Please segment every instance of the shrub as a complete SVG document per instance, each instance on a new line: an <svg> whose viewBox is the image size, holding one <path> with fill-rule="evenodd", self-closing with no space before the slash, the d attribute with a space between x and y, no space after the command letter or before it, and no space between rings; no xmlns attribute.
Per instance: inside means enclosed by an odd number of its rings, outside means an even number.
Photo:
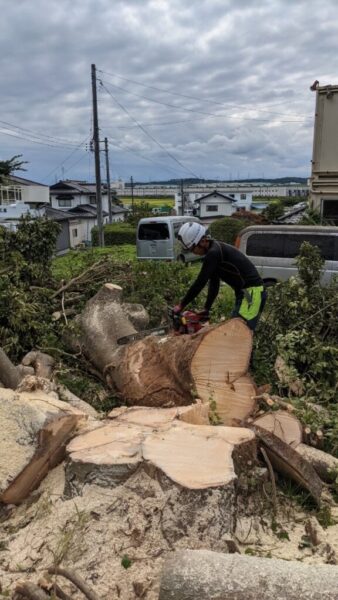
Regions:
<svg viewBox="0 0 338 600"><path fill-rule="evenodd" d="M127 223L112 223L114 224L104 225L104 237L105 245L108 246L128 244L132 244L135 245L136 241L136 230L134 226ZM98 228L96 227L92 229L92 242L93 246L98 246Z"/></svg>
<svg viewBox="0 0 338 600"><path fill-rule="evenodd" d="M210 225L209 230L212 237L220 241L230 244L234 244L237 236L240 231L251 223L243 219L238 219L231 217L225 217L216 221L215 221Z"/></svg>

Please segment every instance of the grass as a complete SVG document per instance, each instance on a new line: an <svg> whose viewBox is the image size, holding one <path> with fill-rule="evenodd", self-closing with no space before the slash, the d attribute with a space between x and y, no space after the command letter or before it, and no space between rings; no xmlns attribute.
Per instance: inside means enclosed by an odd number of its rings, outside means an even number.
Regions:
<svg viewBox="0 0 338 600"><path fill-rule="evenodd" d="M160 207L165 205L173 207L175 202L173 197L156 198L146 197L134 197L134 205L140 205L143 203L150 204L151 208ZM124 206L131 206L132 202L131 196L126 196L120 198Z"/></svg>
<svg viewBox="0 0 338 600"><path fill-rule="evenodd" d="M52 269L53 276L59 280L64 279L68 280L78 275L88 267L103 256L110 256L120 261L127 261L136 260L136 245L124 245L101 248L95 247L82 250L73 250L62 256L56 257L53 262Z"/></svg>

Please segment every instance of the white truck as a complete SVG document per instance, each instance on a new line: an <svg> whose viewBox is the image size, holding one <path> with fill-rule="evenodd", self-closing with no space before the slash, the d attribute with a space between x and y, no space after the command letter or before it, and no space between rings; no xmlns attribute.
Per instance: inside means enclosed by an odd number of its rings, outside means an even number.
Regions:
<svg viewBox="0 0 338 600"><path fill-rule="evenodd" d="M338 85L319 86L317 81L311 88L316 90L316 102L314 132L312 164L312 169L310 183L310 204L315 210L319 211L323 219L330 221L334 224L338 225Z"/></svg>

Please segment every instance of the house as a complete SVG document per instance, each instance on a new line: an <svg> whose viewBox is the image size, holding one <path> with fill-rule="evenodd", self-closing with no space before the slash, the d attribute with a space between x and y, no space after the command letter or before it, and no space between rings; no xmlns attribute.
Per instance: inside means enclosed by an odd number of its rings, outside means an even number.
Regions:
<svg viewBox="0 0 338 600"><path fill-rule="evenodd" d="M0 225L10 229L15 230L20 218L24 215L38 216L38 212L40 207L49 202L49 186L44 185L27 179L11 175L7 179L6 184L0 184Z"/></svg>
<svg viewBox="0 0 338 600"><path fill-rule="evenodd" d="M252 192L232 191L227 194L215 189L211 192L204 194L193 192L184 192L184 214L195 214L202 219L207 217L210 221L221 217L228 216L241 209L250 210L252 203ZM175 194L175 206L176 214L182 214L182 209L181 192ZM211 210L211 206L216 207L216 210Z"/></svg>
<svg viewBox="0 0 338 600"><path fill-rule="evenodd" d="M50 186L50 196L51 206L56 209L63 210L73 209L80 205L85 205L96 206L96 184L82 181L72 180L64 180ZM109 214L107 186L102 186L101 196L102 200L102 210L108 214ZM113 211L114 215L114 220L124 220L125 211ZM112 208L117 204L113 201L116 199L115 192L112 188ZM104 223L108 222L108 216L104 222Z"/></svg>
<svg viewBox="0 0 338 600"><path fill-rule="evenodd" d="M64 210L56 209L50 206L45 206L43 214L48 218L56 221L63 227L58 237L56 247L57 253L62 253L75 248L82 244L91 245L91 232L93 227L97 225L97 210L95 206L87 205L80 205L68 210ZM107 213L103 210L103 217L106 222L108 216Z"/></svg>
<svg viewBox="0 0 338 600"><path fill-rule="evenodd" d="M44 204L49 202L49 186L45 185L26 179L12 175L8 177L8 181L5 185L0 183L0 205L4 206L22 203L31 209L36 209Z"/></svg>

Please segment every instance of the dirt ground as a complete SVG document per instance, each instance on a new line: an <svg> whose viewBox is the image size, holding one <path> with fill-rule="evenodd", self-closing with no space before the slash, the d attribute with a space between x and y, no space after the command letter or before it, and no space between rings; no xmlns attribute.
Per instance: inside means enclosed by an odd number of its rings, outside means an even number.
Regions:
<svg viewBox="0 0 338 600"><path fill-rule="evenodd" d="M175 504L175 496L167 494L159 482L142 471L134 473L125 484L112 489L95 485L86 485L81 496L66 499L63 495L65 481L64 468L61 464L49 474L36 492L20 507L10 507L0 515L0 597L10 597L16 582L23 579L37 582L48 566L59 564L78 572L103 600L144 598L148 600L157 600L161 568L166 555L178 548L203 548L225 552L238 550L242 553L312 563L336 563L338 555L338 524L324 530L313 515L303 512L296 503L284 499L275 516L267 494L260 505L256 494L243 496L240 491L236 498L236 504L232 519L233 524L232 533L221 530L212 506L218 502L211 494L208 511L204 506L198 516L198 527L188 527L184 522L180 523L180 507ZM84 597L62 578L58 583L75 599ZM338 507L332 510L332 516L338 520Z"/></svg>

